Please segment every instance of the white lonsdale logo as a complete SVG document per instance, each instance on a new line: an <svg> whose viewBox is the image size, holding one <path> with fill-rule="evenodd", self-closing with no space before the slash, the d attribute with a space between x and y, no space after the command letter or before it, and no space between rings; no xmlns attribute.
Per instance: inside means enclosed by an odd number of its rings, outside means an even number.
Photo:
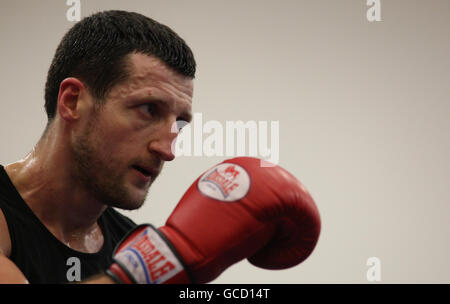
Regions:
<svg viewBox="0 0 450 304"><path fill-rule="evenodd" d="M250 187L250 177L244 168L232 163L224 163L216 166L206 172L198 181L198 188L206 196L219 200L229 202L238 200L244 197L247 193Z"/></svg>

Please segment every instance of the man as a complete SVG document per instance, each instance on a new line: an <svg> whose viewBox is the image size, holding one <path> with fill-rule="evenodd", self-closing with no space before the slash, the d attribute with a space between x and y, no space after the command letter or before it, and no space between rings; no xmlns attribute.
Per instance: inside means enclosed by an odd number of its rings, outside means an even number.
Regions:
<svg viewBox="0 0 450 304"><path fill-rule="evenodd" d="M45 91L45 108L49 117L45 132L31 153L22 160L4 167L1 173L0 210L0 282L66 282L67 260L72 257L80 258L83 279L98 273L112 262L111 251L117 243L135 224L110 208L137 209L142 205L151 184L159 174L165 161L174 159L170 146L176 135L170 129L177 120L190 121L194 78L196 65L192 52L182 39L167 27L141 15L129 12L111 11L96 14L80 21L62 39L49 70ZM28 248L22 253L18 245ZM60 259L56 260L55 253L59 253ZM12 200L14 205L4 203ZM24 232L33 231L29 236Z"/></svg>
<svg viewBox="0 0 450 304"><path fill-rule="evenodd" d="M294 266L308 257L316 245L320 230L320 218L312 197L291 174L280 167L262 168L255 158L235 158L213 167L193 183L163 227L157 229L150 225L137 225L114 209L137 209L143 204L150 186L160 172L165 161L173 160L172 144L177 135L179 125L190 121L196 63L190 49L180 37L167 27L139 14L121 11L107 11L93 15L76 24L62 39L50 68L45 91L45 107L48 117L46 130L33 150L24 159L0 168L0 283L51 283L71 281L70 266L74 263L81 268L81 281L89 283L203 283L211 281L232 264L245 258L258 267L280 269Z"/></svg>

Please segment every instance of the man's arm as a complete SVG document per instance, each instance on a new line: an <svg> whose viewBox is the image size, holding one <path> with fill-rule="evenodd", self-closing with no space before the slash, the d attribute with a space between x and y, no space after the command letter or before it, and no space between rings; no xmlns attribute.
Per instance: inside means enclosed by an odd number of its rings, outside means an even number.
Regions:
<svg viewBox="0 0 450 304"><path fill-rule="evenodd" d="M25 284L29 283L25 276L21 271L8 257L11 251L11 242L8 227L3 213L0 208L0 284ZM115 283L110 277L104 274L101 274L80 283L95 284L110 284Z"/></svg>
<svg viewBox="0 0 450 304"><path fill-rule="evenodd" d="M27 284L28 282L24 275L22 273L16 265L8 258L4 255L0 253L0 284Z"/></svg>
<svg viewBox="0 0 450 304"><path fill-rule="evenodd" d="M0 208L0 284L24 284L29 282L20 270L8 257L10 253L11 249L11 242L7 225L6 220L3 213Z"/></svg>
<svg viewBox="0 0 450 304"><path fill-rule="evenodd" d="M0 253L0 284L25 284L29 283L28 281L18 267L7 257L4 254ZM104 275L99 275L89 279L80 283L87 284L113 284L115 283L109 276L102 274Z"/></svg>
<svg viewBox="0 0 450 304"><path fill-rule="evenodd" d="M116 282L110 278L110 277L105 274L101 274L99 275L98 275L88 279L81 282L79 283L84 284L115 284Z"/></svg>

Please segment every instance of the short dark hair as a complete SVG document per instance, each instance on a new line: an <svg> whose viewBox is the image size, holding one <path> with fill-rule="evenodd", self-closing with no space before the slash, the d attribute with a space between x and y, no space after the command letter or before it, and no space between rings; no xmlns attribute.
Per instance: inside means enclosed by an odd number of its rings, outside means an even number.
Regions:
<svg viewBox="0 0 450 304"><path fill-rule="evenodd" d="M196 63L192 52L184 40L168 27L150 18L134 12L112 10L97 13L83 19L72 27L63 37L58 47L48 72L45 90L45 109L50 123L55 115L60 84L66 77L75 77L80 79L87 87L94 98L98 100L103 100L111 88L122 81L128 78L126 55L136 52L155 56L182 75L191 78L195 78Z"/></svg>

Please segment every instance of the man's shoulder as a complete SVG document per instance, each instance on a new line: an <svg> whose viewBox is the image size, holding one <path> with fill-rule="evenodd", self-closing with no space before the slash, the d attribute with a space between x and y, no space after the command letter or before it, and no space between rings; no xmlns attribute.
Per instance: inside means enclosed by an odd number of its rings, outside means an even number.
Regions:
<svg viewBox="0 0 450 304"><path fill-rule="evenodd" d="M13 183L4 166L0 164L0 210L2 211L2 215L6 220L11 222L22 221L27 221L30 217L30 211L24 202L22 197Z"/></svg>
<svg viewBox="0 0 450 304"><path fill-rule="evenodd" d="M0 203L6 199L7 196L8 200L12 199L10 198L16 198L16 195L15 188L10 179L6 171L5 167L1 164L0 165Z"/></svg>
<svg viewBox="0 0 450 304"><path fill-rule="evenodd" d="M6 180L6 175L5 177L6 173L5 168L1 163L0 166L0 189L2 188L6 188L7 185Z"/></svg>
<svg viewBox="0 0 450 304"><path fill-rule="evenodd" d="M15 222L17 216L22 210L22 206L20 203L20 197L18 194L7 173L4 165L0 164L0 253L8 257L10 255L12 246L11 241L10 230L9 230L11 223Z"/></svg>
<svg viewBox="0 0 450 304"><path fill-rule="evenodd" d="M9 257L11 250L11 241L9 233L8 225L7 224L6 219L2 210L0 206L0 254L4 255L8 257Z"/></svg>

